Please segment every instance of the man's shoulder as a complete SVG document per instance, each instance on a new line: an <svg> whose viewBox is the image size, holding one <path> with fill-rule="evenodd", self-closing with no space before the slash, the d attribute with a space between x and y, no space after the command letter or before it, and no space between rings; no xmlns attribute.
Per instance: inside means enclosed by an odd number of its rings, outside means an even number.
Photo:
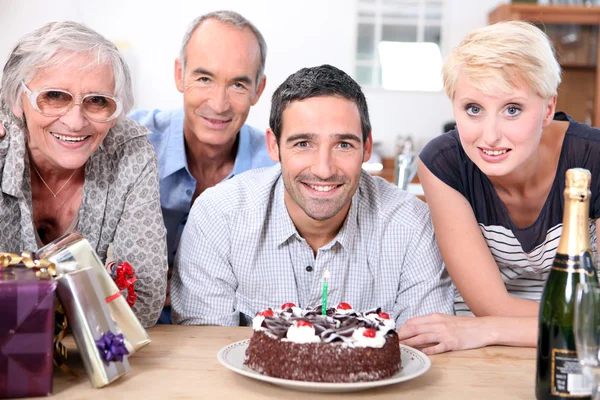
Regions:
<svg viewBox="0 0 600 400"><path fill-rule="evenodd" d="M264 143L266 142L266 131L264 130L259 129L253 126L248 124L244 124L243 126L246 130L253 141L258 141Z"/></svg>
<svg viewBox="0 0 600 400"><path fill-rule="evenodd" d="M265 208L268 204L270 200L272 192L281 174L281 170L278 165L270 167L254 169L245 172L235 176L208 189L196 200L193 207L208 207L212 209L217 208L221 213L226 214L235 213L241 211L253 211Z"/></svg>
<svg viewBox="0 0 600 400"><path fill-rule="evenodd" d="M266 135L265 131L256 128L245 123L241 131L246 133L249 145L248 149L250 158L250 168L255 168L268 167L276 164L276 162L271 159L269 155L266 140Z"/></svg>
<svg viewBox="0 0 600 400"><path fill-rule="evenodd" d="M423 222L423 220L429 218L429 209L425 203L412 194L392 184L380 177L374 177L363 171L361 176L360 193L361 208L379 223L386 225L390 224L400 226L411 228L418 228Z"/></svg>
<svg viewBox="0 0 600 400"><path fill-rule="evenodd" d="M129 117L148 129L150 133L148 137L155 147L161 143L166 142L170 133L173 131L183 132L183 122L184 116L183 109L165 110L153 109L155 110L136 110L129 114Z"/></svg>
<svg viewBox="0 0 600 400"><path fill-rule="evenodd" d="M131 119L136 121L147 128L153 133L160 133L166 130L174 119L183 120L183 109L168 110L152 109L154 110L134 110L127 116Z"/></svg>

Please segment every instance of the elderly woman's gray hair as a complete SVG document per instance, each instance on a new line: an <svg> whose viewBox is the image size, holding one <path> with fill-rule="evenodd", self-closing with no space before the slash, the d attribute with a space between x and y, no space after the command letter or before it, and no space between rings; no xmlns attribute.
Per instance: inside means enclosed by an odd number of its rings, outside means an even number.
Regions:
<svg viewBox="0 0 600 400"><path fill-rule="evenodd" d="M49 23L21 37L12 50L4 67L1 85L0 101L3 111L8 115L13 113L9 111L14 105L20 105L22 89L21 81L29 82L40 69L68 63L71 57L83 54L90 56L90 67L97 65L106 64L112 67L115 85L115 95L123 102L123 111L122 116L128 113L133 106L133 97L131 77L128 67L115 45L97 32L81 24L71 21Z"/></svg>

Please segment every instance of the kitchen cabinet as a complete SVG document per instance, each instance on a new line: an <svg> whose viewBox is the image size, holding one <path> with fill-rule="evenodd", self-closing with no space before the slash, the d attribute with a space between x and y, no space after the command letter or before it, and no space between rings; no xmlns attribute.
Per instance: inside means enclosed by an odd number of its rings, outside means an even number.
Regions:
<svg viewBox="0 0 600 400"><path fill-rule="evenodd" d="M562 82L558 90L558 101L557 110L564 111L577 120L593 126L600 126L600 67L598 46L600 45L598 34L600 23L600 7L548 5L517 3L499 5L489 13L488 19L490 24L507 20L523 20L531 22L540 27L549 37L554 45L558 60L563 70Z"/></svg>

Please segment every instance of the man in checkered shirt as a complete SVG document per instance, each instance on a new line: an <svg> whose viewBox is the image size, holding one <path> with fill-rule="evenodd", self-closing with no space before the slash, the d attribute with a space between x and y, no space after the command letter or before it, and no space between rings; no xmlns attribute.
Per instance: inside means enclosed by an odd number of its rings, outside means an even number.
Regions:
<svg viewBox="0 0 600 400"><path fill-rule="evenodd" d="M421 200L378 177L372 177L361 169L362 163L369 159L373 144L366 100L358 84L340 69L327 65L299 70L287 79L273 94L267 142L270 157L281 165L246 172L205 191L194 203L184 230L175 262L171 296L175 323L199 325L248 325L255 313L290 302L304 308L321 305L323 273L329 271L328 307L347 301L357 312L382 307L399 325L413 317L437 312L453 314L453 286L443 264L435 239L428 208Z"/></svg>

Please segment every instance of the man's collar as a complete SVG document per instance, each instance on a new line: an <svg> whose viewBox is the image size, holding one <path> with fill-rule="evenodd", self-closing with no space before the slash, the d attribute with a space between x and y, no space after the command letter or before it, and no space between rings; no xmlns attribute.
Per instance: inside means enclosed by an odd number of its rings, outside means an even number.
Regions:
<svg viewBox="0 0 600 400"><path fill-rule="evenodd" d="M295 235L299 238L301 238L290 216L285 203L284 197L285 189L282 175L281 174L276 183L273 195L273 211L272 216L273 226L276 226L275 242L277 247L286 242L290 237Z"/></svg>
<svg viewBox="0 0 600 400"><path fill-rule="evenodd" d="M181 112L174 113L169 124L169 128L167 131L167 141L162 158L164 163L160 169L160 178L161 180L168 176L169 176L182 169L188 169L183 127L184 123L184 113L182 109Z"/></svg>
<svg viewBox="0 0 600 400"><path fill-rule="evenodd" d="M242 173L252 168L252 163L253 149L252 147L251 138L248 125L243 125L240 130L238 134L236 157L232 171L227 178L229 178Z"/></svg>
<svg viewBox="0 0 600 400"><path fill-rule="evenodd" d="M342 226L335 239L331 242L331 246L337 242L345 249L349 249L352 245L357 229L357 222L358 208L360 200L360 187L357 187L356 191L352 198L350 207L347 215Z"/></svg>
<svg viewBox="0 0 600 400"><path fill-rule="evenodd" d="M302 238L296 228L290 216L284 201L284 195L285 189L283 181L283 175L280 175L275 187L274 193L273 216L272 220L277 222L278 226L275 238L276 245L279 246L285 242L292 236L296 235L299 239ZM348 213L340 230L334 239L327 245L323 247L324 251L330 248L336 243L340 243L342 247L347 249L351 247L353 241L357 230L357 216L360 199L360 185L352 198L350 207Z"/></svg>
<svg viewBox="0 0 600 400"><path fill-rule="evenodd" d="M164 159L164 165L161 170L160 179L162 179L173 174L182 169L189 171L185 146L184 131L184 113L178 113L172 119L169 126L166 148L166 153ZM252 144L248 125L243 125L238 134L236 157L234 163L233 169L227 178L234 176L252 168Z"/></svg>

